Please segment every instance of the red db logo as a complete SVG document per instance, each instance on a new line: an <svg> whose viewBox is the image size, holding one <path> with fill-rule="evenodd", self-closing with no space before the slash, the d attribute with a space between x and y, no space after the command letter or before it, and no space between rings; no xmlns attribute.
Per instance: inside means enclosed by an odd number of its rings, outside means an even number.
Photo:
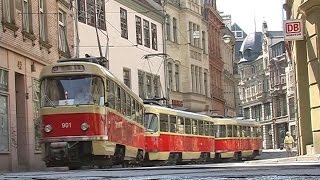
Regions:
<svg viewBox="0 0 320 180"><path fill-rule="evenodd" d="M289 22L291 23L286 23L286 33L300 33L301 31L301 23L299 22Z"/></svg>

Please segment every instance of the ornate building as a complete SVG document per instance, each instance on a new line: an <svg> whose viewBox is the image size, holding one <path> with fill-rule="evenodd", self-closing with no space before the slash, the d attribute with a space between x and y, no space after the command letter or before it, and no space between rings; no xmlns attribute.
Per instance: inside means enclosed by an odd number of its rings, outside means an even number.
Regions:
<svg viewBox="0 0 320 180"><path fill-rule="evenodd" d="M40 1L24 1L0 0L1 17L0 51L0 115L1 119L0 138L0 171L34 170L44 168L44 163L41 158L41 148L40 144L41 132L41 127L39 117L39 110L41 100L39 96L39 74L43 66L55 62L60 58L73 56L73 20L69 2L64 0L56 1L38 0Z"/></svg>

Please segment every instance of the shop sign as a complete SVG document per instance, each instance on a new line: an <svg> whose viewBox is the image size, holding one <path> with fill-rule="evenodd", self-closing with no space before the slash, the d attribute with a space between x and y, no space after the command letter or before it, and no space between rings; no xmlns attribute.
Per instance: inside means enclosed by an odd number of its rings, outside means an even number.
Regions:
<svg viewBox="0 0 320 180"><path fill-rule="evenodd" d="M285 36L285 40L290 41L299 40L303 40L304 38L304 31L303 23L302 19L295 19L293 20L288 20L284 21L284 25L285 31L284 29Z"/></svg>

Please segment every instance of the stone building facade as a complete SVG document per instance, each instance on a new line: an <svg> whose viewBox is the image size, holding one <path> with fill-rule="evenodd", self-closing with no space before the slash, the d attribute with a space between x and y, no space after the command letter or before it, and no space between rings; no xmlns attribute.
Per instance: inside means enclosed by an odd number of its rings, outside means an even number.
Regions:
<svg viewBox="0 0 320 180"><path fill-rule="evenodd" d="M38 110L40 106L39 87L39 74L43 66L55 62L60 58L69 57L73 56L73 26L72 11L69 1L60 0L56 1L41 0L37 1L33 0L22 1L4 0L0 0L0 7L1 11L0 36L0 114L1 118L0 139L0 171L6 171L31 170L40 169L44 167L41 157L41 148L40 143L41 133L41 129Z"/></svg>
<svg viewBox="0 0 320 180"><path fill-rule="evenodd" d="M320 73L319 75L320 59L319 57L320 51L319 37L320 33L320 1L316 0L307 0L303 1L293 0L287 0L284 5L287 15L287 19L302 19L305 32L304 40L297 40L288 42L287 45L289 50L289 56L292 60L293 67L295 71L295 85L297 89L296 93L297 111L297 128L298 149L300 154L315 153L320 153L320 125L319 121L320 113Z"/></svg>

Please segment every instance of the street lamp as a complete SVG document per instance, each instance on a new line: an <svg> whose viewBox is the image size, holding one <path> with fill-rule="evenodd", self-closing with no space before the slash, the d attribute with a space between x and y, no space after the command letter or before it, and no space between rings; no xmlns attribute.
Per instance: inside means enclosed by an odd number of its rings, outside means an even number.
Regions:
<svg viewBox="0 0 320 180"><path fill-rule="evenodd" d="M224 43L228 44L231 40L231 36L229 34L225 34L222 39L224 40Z"/></svg>

